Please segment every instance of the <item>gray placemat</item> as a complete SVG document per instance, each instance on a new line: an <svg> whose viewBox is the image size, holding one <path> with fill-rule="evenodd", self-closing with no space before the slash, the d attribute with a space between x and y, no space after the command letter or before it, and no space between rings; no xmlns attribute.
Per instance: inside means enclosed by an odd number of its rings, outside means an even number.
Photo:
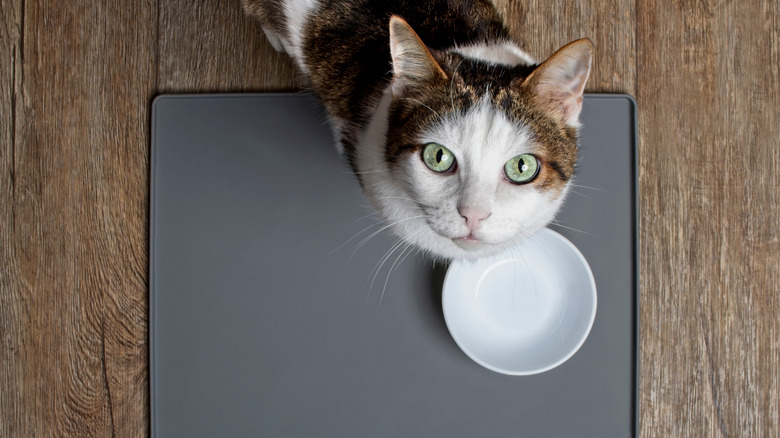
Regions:
<svg viewBox="0 0 780 438"><path fill-rule="evenodd" d="M154 437L243 436L286 437L636 437L637 257L636 227L635 102L625 95L588 95L584 102L581 153L577 178L555 229L579 247L594 271L599 297L597 316L588 340L568 362L546 373L525 377L504 376L480 367L460 351L448 333L442 315L440 290L445 269L404 250L373 216L346 164L337 154L321 108L308 95L274 94L266 95L162 95L153 104L150 264L151 420Z"/></svg>

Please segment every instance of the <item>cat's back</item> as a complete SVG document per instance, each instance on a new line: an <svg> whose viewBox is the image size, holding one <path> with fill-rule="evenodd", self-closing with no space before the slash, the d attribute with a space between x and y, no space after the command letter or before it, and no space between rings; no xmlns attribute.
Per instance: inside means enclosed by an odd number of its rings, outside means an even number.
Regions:
<svg viewBox="0 0 780 438"><path fill-rule="evenodd" d="M277 49L286 52L293 58L314 91L336 119L358 121L366 117L364 111L375 100L390 80L389 24L391 16L396 15L407 21L429 48L441 50L509 39L500 15L489 0L431 0L427 1L397 0L242 0L247 12L259 19L268 38Z"/></svg>
<svg viewBox="0 0 780 438"><path fill-rule="evenodd" d="M403 18L414 28L429 47L436 49L506 38L507 34L500 16L492 3L486 0L432 0L428 1L396 0L242 0L245 10L261 22L270 39L279 38L282 43L281 49L296 58L312 57L311 64L320 56L338 56L339 61L360 57L365 64L369 50L386 48L389 19L393 14ZM307 65L301 65L307 70Z"/></svg>

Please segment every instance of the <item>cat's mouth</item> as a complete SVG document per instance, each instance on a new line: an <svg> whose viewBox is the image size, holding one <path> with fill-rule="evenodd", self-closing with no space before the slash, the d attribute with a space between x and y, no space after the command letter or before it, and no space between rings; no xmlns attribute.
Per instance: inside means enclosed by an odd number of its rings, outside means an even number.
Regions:
<svg viewBox="0 0 780 438"><path fill-rule="evenodd" d="M473 251L485 248L489 243L476 237L472 234L468 234L468 235L450 239L458 246L468 251Z"/></svg>
<svg viewBox="0 0 780 438"><path fill-rule="evenodd" d="M425 220L430 230L441 238L448 240L467 253L480 253L489 248L496 246L496 242L487 239L479 233L469 232L466 234L454 237L452 232L437 229L436 222L431 220L430 218L426 218Z"/></svg>

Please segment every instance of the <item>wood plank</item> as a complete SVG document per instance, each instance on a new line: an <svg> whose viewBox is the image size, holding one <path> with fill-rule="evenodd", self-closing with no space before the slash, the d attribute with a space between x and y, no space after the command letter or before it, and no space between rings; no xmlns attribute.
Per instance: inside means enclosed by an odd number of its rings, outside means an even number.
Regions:
<svg viewBox="0 0 780 438"><path fill-rule="evenodd" d="M205 2L182 0L160 0L160 22L158 46L160 64L157 84L159 93L182 92L236 92L259 91L294 91L300 89L302 82L297 75L289 56L277 52L270 46L257 23L244 14L239 2L234 0L221 0Z"/></svg>
<svg viewBox="0 0 780 438"><path fill-rule="evenodd" d="M23 286L18 284L14 274L19 269L11 244L15 218L11 208L16 180L14 164L17 114L17 100L21 61L21 41L22 5L20 0L3 0L0 4L0 16L3 24L0 28L0 436L19 436L24 412L16 407L23 405L28 398L23 386L24 338L24 328L27 323L24 304L19 291ZM30 294L28 285L24 293Z"/></svg>
<svg viewBox="0 0 780 438"><path fill-rule="evenodd" d="M593 2L553 2L542 0L494 0L497 7L503 14L513 36L518 43L538 60L543 60L566 43L579 38L589 38L594 44L595 49L592 73L585 91L592 92L635 93L636 60L635 55L635 0L605 0Z"/></svg>
<svg viewBox="0 0 780 438"><path fill-rule="evenodd" d="M9 44L13 68L12 88L3 67L2 228L2 411L1 436L143 436L148 430L147 329L147 292L148 134L149 104L155 82L156 2L140 1L129 7L125 2L105 0L79 3L78 8L67 2L2 2L8 40L3 39L3 62L8 62ZM13 108L10 127L5 108Z"/></svg>
<svg viewBox="0 0 780 438"><path fill-rule="evenodd" d="M641 429L644 436L780 437L778 384L780 319L778 288L780 281L780 146L779 62L780 26L778 2L752 1L740 2L638 2L637 40L640 44L638 60L638 95L641 133L642 341Z"/></svg>

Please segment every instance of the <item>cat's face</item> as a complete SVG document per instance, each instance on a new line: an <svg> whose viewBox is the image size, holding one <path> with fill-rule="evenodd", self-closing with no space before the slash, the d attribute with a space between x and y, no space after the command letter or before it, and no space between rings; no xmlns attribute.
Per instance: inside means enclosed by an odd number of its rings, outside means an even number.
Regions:
<svg viewBox="0 0 780 438"><path fill-rule="evenodd" d="M545 94L551 75L527 65L489 65L464 56L459 52L432 53L423 47L426 58L413 60L411 73L402 71L404 67L394 54L395 81L380 107L388 114L386 119L372 122L367 135L384 134L384 151L367 154L360 162L363 184L369 197L402 239L442 258L475 258L495 253L528 237L551 221L562 204L577 158L576 126L584 78L577 79L574 101L560 90Z"/></svg>
<svg viewBox="0 0 780 438"><path fill-rule="evenodd" d="M402 235L434 253L449 258L475 257L492 253L531 235L550 221L559 207L567 186L556 174L551 174L547 161L550 155L529 126L514 122L486 98L466 110L454 112L420 129L415 135L415 147L402 153L390 169L397 185L414 202L405 205L405 217L422 216L419 220L411 220Z"/></svg>

